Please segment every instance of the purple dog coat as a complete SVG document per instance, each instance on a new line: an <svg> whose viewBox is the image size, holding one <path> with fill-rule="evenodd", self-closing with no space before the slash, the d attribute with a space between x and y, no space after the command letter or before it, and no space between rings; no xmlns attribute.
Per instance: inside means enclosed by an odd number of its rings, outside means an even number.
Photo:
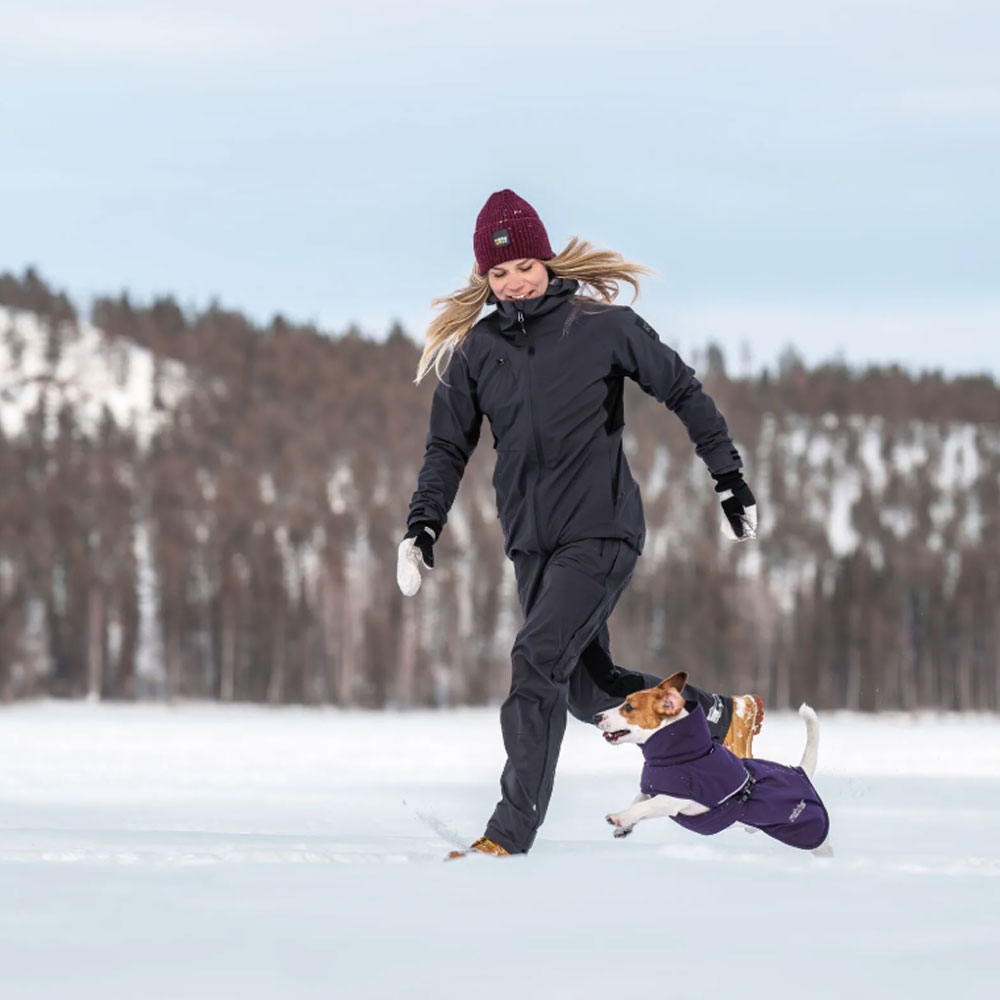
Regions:
<svg viewBox="0 0 1000 1000"><path fill-rule="evenodd" d="M697 703L687 701L688 716L654 733L641 747L645 760L640 783L642 793L650 795L663 794L695 801L709 808L708 812L696 816L676 815L671 817L684 828L703 835L714 834L738 822L757 828L789 846L811 850L821 845L828 835L830 817L806 773L800 767L791 767L764 760L741 759L721 745L712 741L703 710Z"/></svg>

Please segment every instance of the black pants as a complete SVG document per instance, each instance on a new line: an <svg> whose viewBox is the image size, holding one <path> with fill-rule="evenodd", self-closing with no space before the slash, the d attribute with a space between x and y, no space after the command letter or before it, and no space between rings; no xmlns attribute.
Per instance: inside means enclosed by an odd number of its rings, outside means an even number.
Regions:
<svg viewBox="0 0 1000 1000"><path fill-rule="evenodd" d="M513 645L511 691L501 708L501 728L508 759L501 777L501 797L484 834L514 854L530 849L548 808L568 711L582 721L591 722L595 714L618 704L630 693L657 684L663 677L616 668L611 657L607 620L631 578L637 558L635 550L618 539L591 539L567 544L551 554L512 553L524 622ZM704 705L714 738L721 739L728 729L732 702L687 685L685 696Z"/></svg>

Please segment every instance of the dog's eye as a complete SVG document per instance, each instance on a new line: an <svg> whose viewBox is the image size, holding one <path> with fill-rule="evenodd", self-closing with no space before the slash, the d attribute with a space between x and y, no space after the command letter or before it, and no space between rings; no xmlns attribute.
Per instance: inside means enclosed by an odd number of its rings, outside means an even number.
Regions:
<svg viewBox="0 0 1000 1000"><path fill-rule="evenodd" d="M633 711L633 707L630 703L626 702L623 707L623 712L627 713L631 713Z"/></svg>

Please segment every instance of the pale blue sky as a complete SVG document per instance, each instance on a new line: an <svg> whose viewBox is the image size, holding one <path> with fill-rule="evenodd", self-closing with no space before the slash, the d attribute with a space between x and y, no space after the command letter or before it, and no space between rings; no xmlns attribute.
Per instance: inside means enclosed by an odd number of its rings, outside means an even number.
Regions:
<svg viewBox="0 0 1000 1000"><path fill-rule="evenodd" d="M994 2L742 2L738 0L460 3L455 0L259 3L0 1L0 270L33 264L83 302L99 292L175 293L184 304L202 306L214 296L263 320L277 311L339 331L353 321L380 335L396 317L418 335L431 314L428 300L461 284L472 263L471 230L481 204L493 190L511 186L538 208L557 247L577 233L657 268L637 306L668 340L690 355L711 338L723 345L735 370L748 343L754 367L772 362L789 342L811 361L838 356L850 363L897 361L915 368L1000 372L1000 7Z"/></svg>

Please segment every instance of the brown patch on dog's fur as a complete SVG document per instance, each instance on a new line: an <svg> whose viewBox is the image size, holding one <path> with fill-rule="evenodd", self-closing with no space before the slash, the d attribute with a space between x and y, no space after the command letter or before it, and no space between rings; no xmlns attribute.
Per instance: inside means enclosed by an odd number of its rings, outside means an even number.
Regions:
<svg viewBox="0 0 1000 1000"><path fill-rule="evenodd" d="M684 707L684 700L680 693L686 683L687 675L679 671L655 687L632 694L618 710L621 717L631 725L644 729L653 730L657 729L665 718L677 715Z"/></svg>

